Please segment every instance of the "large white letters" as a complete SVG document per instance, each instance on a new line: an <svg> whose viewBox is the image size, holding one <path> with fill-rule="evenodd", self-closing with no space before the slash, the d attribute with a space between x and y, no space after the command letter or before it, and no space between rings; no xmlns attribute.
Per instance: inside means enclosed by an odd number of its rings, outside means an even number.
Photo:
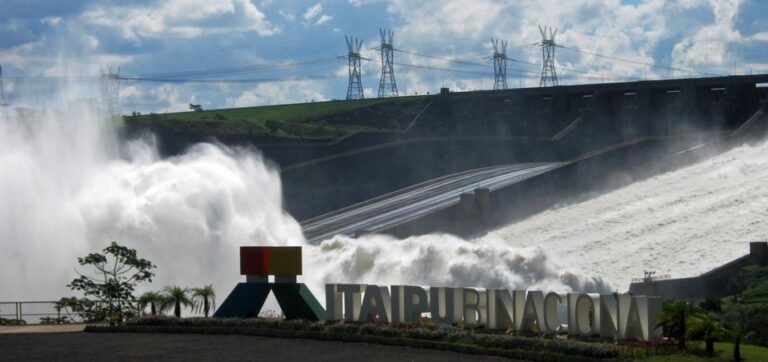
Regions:
<svg viewBox="0 0 768 362"><path fill-rule="evenodd" d="M480 290L469 288L431 287L428 292L424 287L398 285L388 288L384 286L352 284L326 284L326 296L327 320L334 321L364 322L376 319L386 322L416 323L424 313L430 313L432 322L436 324L447 325L462 323L469 327L485 327L491 329L507 329L511 327L517 332L558 333L563 322L567 322L567 334L575 336L597 336L608 339L631 340L647 340L661 336L661 328L655 328L654 319L661 310L661 299L657 297L636 296L617 294L568 293L564 294L520 290L494 289ZM566 320L560 319L562 305L566 307Z"/></svg>
<svg viewBox="0 0 768 362"><path fill-rule="evenodd" d="M439 287L441 288L430 287L430 309L432 321L437 324L448 325L458 323L462 321L463 316L462 312L464 307L463 302L462 288L451 288Z"/></svg>
<svg viewBox="0 0 768 362"><path fill-rule="evenodd" d="M391 300L388 288L371 285L368 285L365 290L365 294L362 301L360 316L360 320L371 321L377 318L381 321L386 322L390 322L391 310Z"/></svg>

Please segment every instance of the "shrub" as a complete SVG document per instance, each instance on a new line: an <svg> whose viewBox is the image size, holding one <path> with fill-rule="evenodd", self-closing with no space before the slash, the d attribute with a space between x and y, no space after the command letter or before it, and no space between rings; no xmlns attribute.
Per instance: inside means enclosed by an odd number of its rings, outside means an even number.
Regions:
<svg viewBox="0 0 768 362"><path fill-rule="evenodd" d="M224 318L191 318L181 319L159 316L135 318L126 323L127 327L142 326L163 327L152 331L184 333L184 327L195 327L194 333L228 333L221 331L229 329L231 333L245 333L250 334L249 330L279 330L286 331L288 336L298 336L307 337L306 334L291 334L295 332L312 332L319 333L316 338L350 341L371 341L369 337L381 337L374 340L380 343L388 340L392 343L418 347L427 347L436 348L431 342L446 343L454 345L498 351L509 351L504 353L546 360L551 360L553 355L581 357L581 358L610 359L619 357L619 349L611 344L574 341L484 333L451 326L417 325L413 326L397 324L344 323L311 322L302 320L287 320L254 318L248 319ZM272 333L267 331L257 333Z"/></svg>
<svg viewBox="0 0 768 362"><path fill-rule="evenodd" d="M26 325L27 323L25 320L21 319L8 319L0 317L0 325L9 326L11 326Z"/></svg>
<svg viewBox="0 0 768 362"><path fill-rule="evenodd" d="M71 321L67 316L62 316L58 317L41 317L39 323L45 325L52 325L69 324L73 323L72 319Z"/></svg>

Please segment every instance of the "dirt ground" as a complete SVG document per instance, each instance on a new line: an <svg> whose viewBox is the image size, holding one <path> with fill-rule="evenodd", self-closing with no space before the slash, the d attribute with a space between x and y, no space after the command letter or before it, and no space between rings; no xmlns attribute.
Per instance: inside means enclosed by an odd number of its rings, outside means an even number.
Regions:
<svg viewBox="0 0 768 362"><path fill-rule="evenodd" d="M397 361L508 361L502 358L470 355L433 350L359 343L350 343L297 339L270 338L238 335L152 334L71 332L67 333L10 333L0 334L0 361L50 361L107 360L112 361L135 360L222 361Z"/></svg>

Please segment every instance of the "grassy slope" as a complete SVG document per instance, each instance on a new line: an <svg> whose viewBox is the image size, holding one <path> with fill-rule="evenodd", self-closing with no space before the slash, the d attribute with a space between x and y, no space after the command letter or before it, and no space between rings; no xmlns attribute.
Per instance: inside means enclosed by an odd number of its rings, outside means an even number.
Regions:
<svg viewBox="0 0 768 362"><path fill-rule="evenodd" d="M337 119L339 114L349 114L352 118L358 112L360 117L377 117L364 113L365 109L385 103L393 103L403 113L401 118L409 120L416 115L424 99L423 97L399 97L397 98L318 102L255 107L209 110L198 112L183 112L134 116L126 117L127 123L145 126L160 125L197 132L212 133L236 133L270 135L293 138L335 138L362 131L381 130L394 130L391 124L384 123L380 125L371 124L370 120L347 119L341 122Z"/></svg>
<svg viewBox="0 0 768 362"><path fill-rule="evenodd" d="M689 354L677 353L665 356L656 356L640 360L642 361L655 362L678 361L684 362L691 361L732 361L733 351L733 343L716 342L715 345L715 357L707 357L696 354ZM751 345L747 345L741 344L740 349L742 360L747 362L768 361L768 348ZM703 342L696 342L698 349L703 351L704 347Z"/></svg>
<svg viewBox="0 0 768 362"><path fill-rule="evenodd" d="M288 122L293 122L300 121L304 118L311 117L322 116L342 111L346 111L368 106L383 102L385 99L367 99L369 100L349 101L337 101L323 102L303 103L228 109L211 110L200 112L189 112L167 113L162 115L162 117L183 119L188 120L197 120L212 119L216 114L220 114L228 119L246 119L250 121L262 122L270 119Z"/></svg>

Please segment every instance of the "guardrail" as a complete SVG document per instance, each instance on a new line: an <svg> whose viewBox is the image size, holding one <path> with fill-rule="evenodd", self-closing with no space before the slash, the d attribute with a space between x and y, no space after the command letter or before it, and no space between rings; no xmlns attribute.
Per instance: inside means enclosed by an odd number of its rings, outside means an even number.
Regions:
<svg viewBox="0 0 768 362"><path fill-rule="evenodd" d="M662 280L666 280L671 279L671 275L662 275L658 276L654 276L639 278L632 278L631 281L633 283L641 283L657 281Z"/></svg>
<svg viewBox="0 0 768 362"><path fill-rule="evenodd" d="M0 302L0 318L2 318L19 321L24 321L27 323L38 323L42 317L60 318L65 315L71 319L74 315L78 317L80 315L55 308L56 301L16 301L12 302Z"/></svg>
<svg viewBox="0 0 768 362"><path fill-rule="evenodd" d="M66 317L66 322L71 323L76 323L84 320L79 313L73 312L68 307L56 308L57 301L11 301L9 302L0 302L0 318L7 319L13 321L23 321L27 324L39 324L43 318L55 318L59 321L62 321L62 317Z"/></svg>

